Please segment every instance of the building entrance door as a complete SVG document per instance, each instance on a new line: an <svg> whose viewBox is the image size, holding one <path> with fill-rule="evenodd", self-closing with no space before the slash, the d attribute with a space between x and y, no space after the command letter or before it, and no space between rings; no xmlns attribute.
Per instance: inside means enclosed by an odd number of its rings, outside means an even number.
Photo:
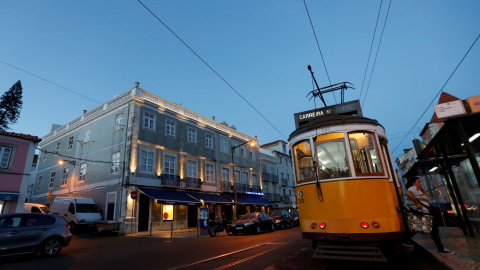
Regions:
<svg viewBox="0 0 480 270"><path fill-rule="evenodd" d="M189 204L188 209L188 227L197 227L197 217L198 215L197 211L197 206L190 206Z"/></svg>
<svg viewBox="0 0 480 270"><path fill-rule="evenodd" d="M150 197L147 196L143 194L140 194L139 199L139 208L138 221L139 219L138 226L138 232L147 231L148 231L148 226L150 207Z"/></svg>

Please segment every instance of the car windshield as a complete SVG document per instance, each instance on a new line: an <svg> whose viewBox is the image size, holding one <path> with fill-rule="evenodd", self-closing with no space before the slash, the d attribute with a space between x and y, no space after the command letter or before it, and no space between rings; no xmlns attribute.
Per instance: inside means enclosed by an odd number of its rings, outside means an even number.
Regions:
<svg viewBox="0 0 480 270"><path fill-rule="evenodd" d="M257 217L257 213L250 213L245 215L239 220L243 220L256 219Z"/></svg>
<svg viewBox="0 0 480 270"><path fill-rule="evenodd" d="M44 213L49 213L50 212L48 208L46 207L40 207L41 211Z"/></svg>
<svg viewBox="0 0 480 270"><path fill-rule="evenodd" d="M278 216L282 215L282 211L275 211L271 213L270 216Z"/></svg>
<svg viewBox="0 0 480 270"><path fill-rule="evenodd" d="M77 202L76 208L76 212L83 213L99 213L99 212L98 208L96 204L78 204Z"/></svg>

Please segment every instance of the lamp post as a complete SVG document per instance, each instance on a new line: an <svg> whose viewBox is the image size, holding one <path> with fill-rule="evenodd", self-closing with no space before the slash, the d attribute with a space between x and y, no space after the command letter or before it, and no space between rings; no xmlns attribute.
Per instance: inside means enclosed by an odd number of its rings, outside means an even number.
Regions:
<svg viewBox="0 0 480 270"><path fill-rule="evenodd" d="M235 171L234 152L235 149L244 145L247 144L251 147L255 146L256 144L253 140L249 140L251 141L248 141L236 146L232 145L231 148L232 161L233 169L233 176L234 200L234 206L233 217L233 221L236 221L237 219L237 191L236 184Z"/></svg>

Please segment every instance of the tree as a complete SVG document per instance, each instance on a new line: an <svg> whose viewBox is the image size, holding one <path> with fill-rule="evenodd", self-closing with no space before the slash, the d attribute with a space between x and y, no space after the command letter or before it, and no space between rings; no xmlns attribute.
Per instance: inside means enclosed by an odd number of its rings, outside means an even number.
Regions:
<svg viewBox="0 0 480 270"><path fill-rule="evenodd" d="M22 90L21 81L19 80L6 92L4 93L0 99L0 130L4 131L8 129L10 124L16 123L19 117L22 106Z"/></svg>

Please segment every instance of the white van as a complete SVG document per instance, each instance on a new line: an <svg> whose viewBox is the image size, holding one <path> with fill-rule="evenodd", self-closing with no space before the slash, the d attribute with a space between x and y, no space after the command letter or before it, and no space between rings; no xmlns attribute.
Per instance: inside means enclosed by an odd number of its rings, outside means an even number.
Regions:
<svg viewBox="0 0 480 270"><path fill-rule="evenodd" d="M94 199L88 198L73 198L57 197L52 204L50 210L53 214L57 214L63 216L70 225L72 230L77 226L82 226L95 227L95 222L102 220L102 216Z"/></svg>
<svg viewBox="0 0 480 270"><path fill-rule="evenodd" d="M48 208L45 205L33 203L25 203L24 206L24 213L42 213L47 214L50 212Z"/></svg>

